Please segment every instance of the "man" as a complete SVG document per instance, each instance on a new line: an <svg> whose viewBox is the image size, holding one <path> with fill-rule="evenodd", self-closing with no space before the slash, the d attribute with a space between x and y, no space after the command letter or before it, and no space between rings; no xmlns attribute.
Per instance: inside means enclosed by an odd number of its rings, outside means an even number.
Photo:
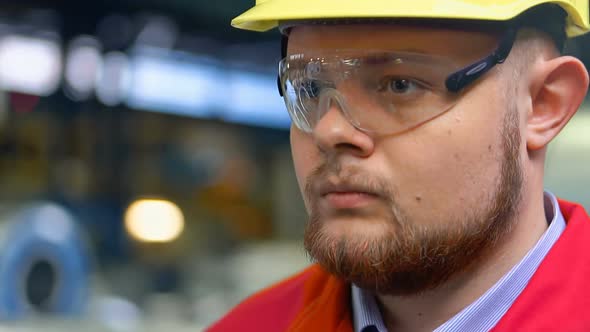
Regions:
<svg viewBox="0 0 590 332"><path fill-rule="evenodd" d="M404 1L392 0L260 0L254 8L232 21L236 27L262 31L278 26L283 34L284 58L279 65L279 88L292 119L291 144L297 178L310 216L305 233L305 247L317 264L291 278L251 297L209 329L220 331L590 331L590 220L581 206L560 200L542 189L546 147L574 115L588 89L588 75L582 63L574 57L560 55L564 39L590 30L587 1L504 0L494 3L482 0Z"/></svg>

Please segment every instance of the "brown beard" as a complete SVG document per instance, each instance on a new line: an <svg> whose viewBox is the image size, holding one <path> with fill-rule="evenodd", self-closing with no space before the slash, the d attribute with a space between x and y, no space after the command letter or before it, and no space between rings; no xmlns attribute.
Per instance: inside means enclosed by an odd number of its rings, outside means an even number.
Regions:
<svg viewBox="0 0 590 332"><path fill-rule="evenodd" d="M398 295L412 295L436 288L455 276L482 262L485 257L510 230L516 216L521 194L523 175L519 157L519 145L521 141L517 110L510 110L505 118L501 134L503 138L502 146L503 160L495 192L491 193L487 204L478 211L467 211L464 217L432 223L441 227L416 225L403 211L395 200L396 195L386 180L380 179L356 169L347 169L345 175L337 162L328 162L314 171L307 180L305 192L310 201L310 217L305 229L304 244L309 256L331 273L364 288L381 294ZM390 208L382 232L377 236L336 236L326 231L319 212L313 184L333 174L350 179L360 186L367 188L383 197ZM338 212L338 216L349 216L364 217L367 212L351 210Z"/></svg>

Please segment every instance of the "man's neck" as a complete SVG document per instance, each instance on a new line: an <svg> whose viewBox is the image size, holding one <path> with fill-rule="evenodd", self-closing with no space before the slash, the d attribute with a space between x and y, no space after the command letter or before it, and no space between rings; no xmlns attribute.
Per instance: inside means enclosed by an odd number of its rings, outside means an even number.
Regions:
<svg viewBox="0 0 590 332"><path fill-rule="evenodd" d="M538 198L534 199L524 199L518 219L502 243L499 243L495 250L475 265L467 272L453 277L450 281L435 289L413 296L399 296L377 295L377 298L384 322L389 331L432 331L455 315L480 297L517 264L538 241L547 228L543 200Z"/></svg>

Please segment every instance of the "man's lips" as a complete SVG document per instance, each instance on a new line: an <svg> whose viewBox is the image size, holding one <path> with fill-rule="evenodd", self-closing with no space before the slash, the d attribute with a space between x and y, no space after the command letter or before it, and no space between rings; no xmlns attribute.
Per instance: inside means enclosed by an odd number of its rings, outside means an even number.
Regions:
<svg viewBox="0 0 590 332"><path fill-rule="evenodd" d="M344 184L337 185L328 183L320 186L320 200L324 202L329 207L335 209L350 209L363 207L379 199L379 195L359 186Z"/></svg>
<svg viewBox="0 0 590 332"><path fill-rule="evenodd" d="M359 208L371 203L377 199L378 199L378 196L362 192L331 192L321 197L327 202L330 207L337 209L348 209Z"/></svg>

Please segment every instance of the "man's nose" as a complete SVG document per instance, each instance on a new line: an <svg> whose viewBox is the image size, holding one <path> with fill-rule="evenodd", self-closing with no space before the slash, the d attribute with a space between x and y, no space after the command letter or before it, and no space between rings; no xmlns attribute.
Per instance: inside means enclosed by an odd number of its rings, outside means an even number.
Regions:
<svg viewBox="0 0 590 332"><path fill-rule="evenodd" d="M327 153L351 153L358 157L367 157L373 153L375 143L373 138L367 133L355 127L340 102L336 99L330 99L327 103L325 113L319 115L320 117L317 121L313 129L312 134L316 143L321 150Z"/></svg>

